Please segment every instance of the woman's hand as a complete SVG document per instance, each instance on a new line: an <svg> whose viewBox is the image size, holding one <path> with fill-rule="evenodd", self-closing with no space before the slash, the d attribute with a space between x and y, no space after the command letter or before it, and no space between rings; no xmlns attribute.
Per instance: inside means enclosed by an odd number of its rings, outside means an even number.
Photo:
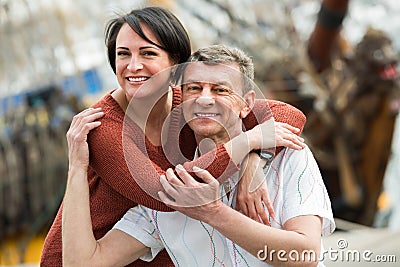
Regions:
<svg viewBox="0 0 400 267"><path fill-rule="evenodd" d="M265 149L282 146L287 147L298 150L304 148L304 139L296 134L301 130L286 123L278 122L275 121L271 118L263 123L256 126L252 129L246 132L249 140L250 145L255 149Z"/></svg>
<svg viewBox="0 0 400 267"><path fill-rule="evenodd" d="M74 116L69 129L66 135L68 145L69 157L69 166L82 166L86 168L89 163L89 151L87 141L87 136L90 131L95 128L99 126L102 122L96 120L102 117L104 114L101 110L101 108L88 108Z"/></svg>
<svg viewBox="0 0 400 267"><path fill-rule="evenodd" d="M301 130L297 128L286 123L278 122L274 121L275 129L275 147L277 147L281 146L291 148L296 150L300 150L304 148L304 146L305 148L304 139L298 135L300 131Z"/></svg>
<svg viewBox="0 0 400 267"><path fill-rule="evenodd" d="M266 179L263 169L265 162L257 155L259 154L252 152L242 164L242 171L238 185L236 209L240 211L245 215L258 222L270 225L269 218L264 206L267 208L270 217L274 218L274 211L269 196Z"/></svg>

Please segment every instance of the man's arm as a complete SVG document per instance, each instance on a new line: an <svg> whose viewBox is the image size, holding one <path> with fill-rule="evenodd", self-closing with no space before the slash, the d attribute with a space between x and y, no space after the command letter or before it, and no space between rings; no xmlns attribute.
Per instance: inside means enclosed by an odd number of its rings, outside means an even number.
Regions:
<svg viewBox="0 0 400 267"><path fill-rule="evenodd" d="M322 223L320 217L311 215L299 216L290 219L284 224L283 229L273 228L257 222L230 208L220 201L218 193L219 191L219 182L205 170L197 170L196 175L204 180L207 184L199 183L182 168L177 166L176 171L182 180L178 179L172 170L168 170L165 176L161 176L160 180L165 190L159 193L161 199L168 205L192 218L203 221L212 226L225 236L258 258L272 264L295 266L313 266L317 265L320 249ZM310 260L308 258L303 261L291 261L288 256L290 252L302 255L302 251L315 251L315 257ZM287 261L281 260L278 256L278 251L284 251L286 256ZM275 254L263 254L267 246L269 252L275 251ZM282 253L279 257L283 258Z"/></svg>
<svg viewBox="0 0 400 267"><path fill-rule="evenodd" d="M256 257L273 265L298 266L317 266L320 251L321 233L321 217L309 215L295 217L289 220L284 224L283 229L274 228L257 222L225 205L223 205L215 210L218 214L207 216L205 222L212 226L222 234ZM316 257L310 261L299 259L299 261L291 261L289 254L294 252L298 255L302 255L304 251L311 251L315 252ZM285 254L278 254L279 251L285 251ZM270 252L275 250L275 254Z"/></svg>
<svg viewBox="0 0 400 267"><path fill-rule="evenodd" d="M100 122L94 121L104 115L99 109L87 109L74 117L67 135L69 154L69 168L67 185L63 203L62 230L63 256L63 266L123 266L137 259L150 250L137 240L118 230L112 230L105 235L102 239L96 240L93 233L90 214L89 195L89 188L87 178L87 171L89 156L88 146L86 141L88 132L93 129L99 126Z"/></svg>

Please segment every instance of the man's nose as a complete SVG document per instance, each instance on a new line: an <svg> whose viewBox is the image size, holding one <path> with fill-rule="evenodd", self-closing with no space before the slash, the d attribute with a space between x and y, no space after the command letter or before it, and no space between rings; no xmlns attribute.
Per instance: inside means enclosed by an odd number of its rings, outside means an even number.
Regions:
<svg viewBox="0 0 400 267"><path fill-rule="evenodd" d="M215 104L215 101L213 97L209 94L203 94L196 99L196 103L202 106L211 106Z"/></svg>
<svg viewBox="0 0 400 267"><path fill-rule="evenodd" d="M207 84L206 84L201 91L200 95L199 96L196 100L196 103L203 106L207 106L214 105L215 103L214 97L213 97L211 89L209 85Z"/></svg>
<svg viewBox="0 0 400 267"><path fill-rule="evenodd" d="M132 57L127 68L132 71L136 71L142 69L143 69L143 65L141 61L136 56L132 56Z"/></svg>

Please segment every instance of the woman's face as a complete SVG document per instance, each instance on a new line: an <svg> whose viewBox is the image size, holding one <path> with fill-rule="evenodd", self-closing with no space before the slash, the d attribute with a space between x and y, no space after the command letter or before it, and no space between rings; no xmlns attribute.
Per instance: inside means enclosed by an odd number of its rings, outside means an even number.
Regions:
<svg viewBox="0 0 400 267"><path fill-rule="evenodd" d="M153 86L149 86L144 90L138 90L147 80L155 74L173 65L173 63L170 59L169 55L166 51L143 39L126 23L121 27L116 40L116 73L118 82L130 101L131 97L138 98L144 97L150 95L157 89ZM141 24L144 34L152 41L157 44L159 44L153 33L146 24Z"/></svg>

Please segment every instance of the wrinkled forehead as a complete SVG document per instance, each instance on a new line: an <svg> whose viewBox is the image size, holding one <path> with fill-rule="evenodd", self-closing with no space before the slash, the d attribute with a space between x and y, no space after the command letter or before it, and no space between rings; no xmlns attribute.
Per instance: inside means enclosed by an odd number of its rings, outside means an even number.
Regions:
<svg viewBox="0 0 400 267"><path fill-rule="evenodd" d="M187 64L183 76L183 84L194 83L208 83L216 85L221 85L226 86L236 91L243 91L243 75L240 71L239 65L235 63L223 64L211 64L200 62L193 62Z"/></svg>

